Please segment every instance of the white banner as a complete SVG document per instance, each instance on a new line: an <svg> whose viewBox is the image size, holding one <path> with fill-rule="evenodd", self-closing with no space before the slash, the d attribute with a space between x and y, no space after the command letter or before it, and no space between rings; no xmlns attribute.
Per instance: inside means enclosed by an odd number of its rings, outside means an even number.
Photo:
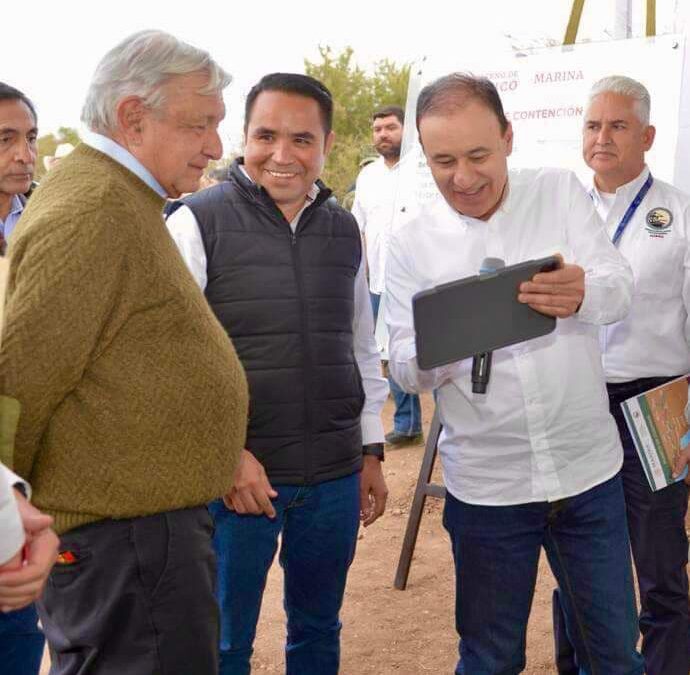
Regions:
<svg viewBox="0 0 690 675"><path fill-rule="evenodd" d="M407 105L403 157L397 195L397 216L403 218L419 204L438 195L418 142L414 121L417 97L422 87L439 77L454 71L467 71L492 79L501 96L505 112L514 129L514 144L509 166L514 168L552 166L573 169L586 185L591 179L591 173L582 160L581 149L582 127L588 92L594 82L605 76L616 74L632 77L642 82L650 91L652 102L651 121L657 130L654 146L646 156L654 175L690 193L690 66L685 54L685 37L681 35L665 35L660 37L623 40L542 49L501 59L496 64L450 54L427 57L413 67Z"/></svg>

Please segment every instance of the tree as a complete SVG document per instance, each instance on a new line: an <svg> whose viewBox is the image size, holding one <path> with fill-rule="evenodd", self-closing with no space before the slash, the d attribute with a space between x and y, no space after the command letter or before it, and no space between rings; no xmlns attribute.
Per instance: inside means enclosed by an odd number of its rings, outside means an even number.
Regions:
<svg viewBox="0 0 690 675"><path fill-rule="evenodd" d="M356 178L361 160L376 153L371 144L371 115L378 107L396 104L405 107L410 68L409 63L400 66L386 59L375 63L373 73L369 74L353 62L353 49L348 47L336 55L329 46L319 47L320 62L311 62L305 58L305 72L325 84L331 92L334 100L334 129L336 136L334 147L327 161L323 174L324 182L332 188L339 199L343 197Z"/></svg>

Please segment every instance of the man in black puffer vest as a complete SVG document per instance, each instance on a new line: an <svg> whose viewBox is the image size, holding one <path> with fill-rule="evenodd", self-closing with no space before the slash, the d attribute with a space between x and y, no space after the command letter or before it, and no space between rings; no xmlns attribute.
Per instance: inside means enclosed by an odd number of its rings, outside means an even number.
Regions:
<svg viewBox="0 0 690 675"><path fill-rule="evenodd" d="M250 672L250 659L265 581L282 533L280 562L284 569L287 623L286 670L289 675L336 675L339 664L339 615L349 566L353 559L360 517L366 527L383 513L387 494L381 468L384 434L379 414L389 390L380 370L358 226L352 216L328 199L332 193L317 179L333 141L331 92L309 76L277 73L263 77L247 96L245 115L245 155L231 166L228 181L186 198L168 221L169 229L218 318L232 340L247 373L250 389L250 410L245 451L230 494L210 506L216 522L215 546L218 558L218 595L221 612L221 675L244 675Z"/></svg>

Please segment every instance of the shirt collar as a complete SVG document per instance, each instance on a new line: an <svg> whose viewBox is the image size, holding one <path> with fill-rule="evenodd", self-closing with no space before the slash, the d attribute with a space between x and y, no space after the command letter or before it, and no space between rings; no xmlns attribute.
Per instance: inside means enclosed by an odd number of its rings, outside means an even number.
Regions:
<svg viewBox="0 0 690 675"><path fill-rule="evenodd" d="M25 204L23 200L19 196L15 194L13 195L8 216L11 215L15 215L19 214L23 211Z"/></svg>
<svg viewBox="0 0 690 675"><path fill-rule="evenodd" d="M501 200L498 207L488 220L483 220L462 214L446 203L449 209L458 217L464 221L471 223L483 223L485 224L494 219L498 213L506 214L510 212L512 203L510 185L510 174L508 174L504 190L501 196Z"/></svg>
<svg viewBox="0 0 690 675"><path fill-rule="evenodd" d="M4 221L0 217L0 225L3 225L9 221L12 216L17 216L22 213L25 204L23 200L19 196L15 194L11 199L9 212Z"/></svg>
<svg viewBox="0 0 690 675"><path fill-rule="evenodd" d="M400 160L390 167L385 163L385 160L383 156L379 156L379 159L384 170L391 172L395 171L399 168L400 164Z"/></svg>
<svg viewBox="0 0 690 675"><path fill-rule="evenodd" d="M650 171L647 165L645 165L641 173L631 181L617 188L615 195L617 201L620 196L628 201L631 201L640 189L649 176ZM600 193L593 179L592 180L590 193L597 207L601 202L601 198Z"/></svg>
<svg viewBox="0 0 690 675"><path fill-rule="evenodd" d="M306 201L304 207L299 211L301 212L306 206L314 201L318 195L320 191L319 187L315 182L311 187L309 191L306 196ZM255 185L255 181L251 178L243 164L239 164L239 167L243 174L251 183Z"/></svg>
<svg viewBox="0 0 690 675"><path fill-rule="evenodd" d="M127 150L109 137L88 130L84 135L83 140L88 145L106 155L126 168L133 173L164 199L168 196L165 190L147 168L135 157Z"/></svg>

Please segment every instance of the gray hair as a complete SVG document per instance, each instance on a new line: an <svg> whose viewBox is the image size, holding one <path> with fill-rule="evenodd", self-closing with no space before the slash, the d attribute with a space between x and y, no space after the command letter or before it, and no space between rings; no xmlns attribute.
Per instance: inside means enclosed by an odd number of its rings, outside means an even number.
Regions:
<svg viewBox="0 0 690 675"><path fill-rule="evenodd" d="M635 111L641 123L646 126L650 123L651 98L648 90L643 84L629 77L617 75L613 75L598 80L592 87L589 94L587 107L589 108L596 97L606 93L611 93L633 98Z"/></svg>
<svg viewBox="0 0 690 675"><path fill-rule="evenodd" d="M131 35L109 51L99 63L92 79L81 114L81 120L92 131L106 134L115 130L117 125L116 114L118 102L127 96L139 96L148 108L159 108L166 102L162 88L171 77L205 71L209 73L209 82L198 94L209 95L221 91L232 81L231 76L218 65L207 52L188 44L165 32L156 30L144 30Z"/></svg>

